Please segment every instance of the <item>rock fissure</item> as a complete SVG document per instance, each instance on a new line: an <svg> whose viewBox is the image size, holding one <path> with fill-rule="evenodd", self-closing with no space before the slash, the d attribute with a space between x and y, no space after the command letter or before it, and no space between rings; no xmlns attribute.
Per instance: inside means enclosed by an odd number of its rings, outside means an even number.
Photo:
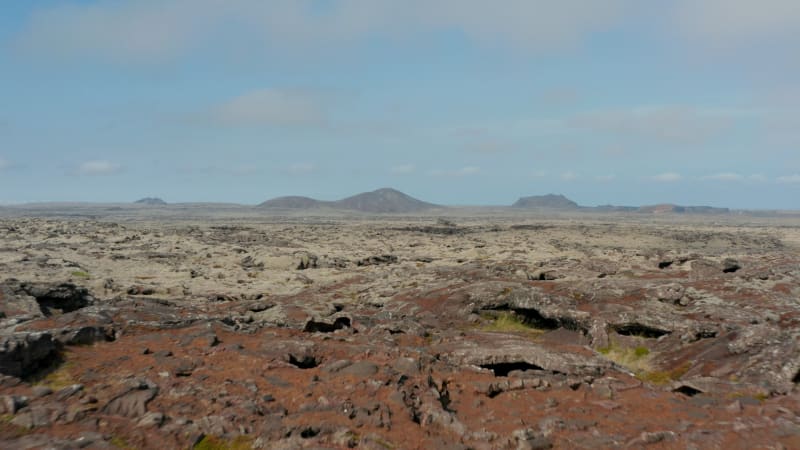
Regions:
<svg viewBox="0 0 800 450"><path fill-rule="evenodd" d="M509 362L486 364L479 365L482 368L492 371L496 377L507 377L511 371L545 371L542 367L523 361L517 361L513 362Z"/></svg>

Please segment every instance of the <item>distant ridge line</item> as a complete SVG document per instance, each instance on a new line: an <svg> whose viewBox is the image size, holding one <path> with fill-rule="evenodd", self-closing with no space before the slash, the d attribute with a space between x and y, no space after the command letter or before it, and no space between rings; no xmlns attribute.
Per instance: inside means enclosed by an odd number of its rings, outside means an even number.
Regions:
<svg viewBox="0 0 800 450"><path fill-rule="evenodd" d="M257 207L267 209L309 210L318 209L328 209L354 211L369 213L410 213L446 207L417 199L395 189L389 188L382 188L374 191L361 193L335 201L325 201L303 196L281 196L260 203ZM526 210L578 211L591 212L618 212L652 214L729 214L731 209L707 206L686 206L671 204L664 204L633 206L602 205L593 207L583 206L561 194L552 194L525 196L520 198L510 206L515 209Z"/></svg>
<svg viewBox="0 0 800 450"><path fill-rule="evenodd" d="M335 201L321 201L309 197L297 196L286 196L274 198L261 203L257 206L261 208L286 209L304 209L327 208L357 211L371 213L409 213L439 208L442 206L420 200L392 188L382 188L377 190L358 194Z"/></svg>

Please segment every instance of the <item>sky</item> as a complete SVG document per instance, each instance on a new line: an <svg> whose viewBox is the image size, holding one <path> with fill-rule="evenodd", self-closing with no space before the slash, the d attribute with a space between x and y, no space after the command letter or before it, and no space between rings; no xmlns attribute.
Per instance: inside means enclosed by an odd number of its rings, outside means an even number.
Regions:
<svg viewBox="0 0 800 450"><path fill-rule="evenodd" d="M170 202L214 201L253 204L281 195L303 195L328 200L389 186L426 201L450 205L512 204L519 196L561 193L583 205L636 205L666 203L760 209L800 209L800 8L795 0L673 0L649 2L634 0L232 0L43 0L0 2L0 204L51 201L126 202L153 195Z"/></svg>

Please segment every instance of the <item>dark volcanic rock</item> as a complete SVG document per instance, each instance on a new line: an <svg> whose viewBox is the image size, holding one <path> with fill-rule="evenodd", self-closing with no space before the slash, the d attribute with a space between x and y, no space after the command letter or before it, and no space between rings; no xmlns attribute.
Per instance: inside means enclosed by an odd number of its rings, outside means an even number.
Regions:
<svg viewBox="0 0 800 450"><path fill-rule="evenodd" d="M129 384L122 392L109 401L103 409L104 414L117 415L132 418L142 418L147 412L147 405L158 393L158 387L153 383L147 380L132 380Z"/></svg>
<svg viewBox="0 0 800 450"><path fill-rule="evenodd" d="M52 314L53 310L63 313L74 311L89 305L93 300L87 289L69 283L65 283L54 286L45 284L35 284L25 285L25 289L28 294L36 298L45 315Z"/></svg>
<svg viewBox="0 0 800 450"><path fill-rule="evenodd" d="M394 255L376 255L358 261L356 266L363 266L380 265L398 263L398 258Z"/></svg>
<svg viewBox="0 0 800 450"><path fill-rule="evenodd" d="M304 332L320 332L327 333L342 329L349 328L351 325L351 320L347 317L337 317L332 323L321 321L309 320L304 327Z"/></svg>
<svg viewBox="0 0 800 450"><path fill-rule="evenodd" d="M345 268L349 265L349 261L343 258L337 257L331 257L325 256L321 257L307 252L298 252L294 255L300 259L296 267L297 270L301 270L323 268Z"/></svg>
<svg viewBox="0 0 800 450"><path fill-rule="evenodd" d="M56 345L50 333L31 332L33 333L14 333L10 335L0 336L0 373L17 377L25 377L50 363L55 355Z"/></svg>
<svg viewBox="0 0 800 450"><path fill-rule="evenodd" d="M359 377L368 377L373 375L378 372L379 368L377 365L369 361L360 361L347 366L339 371L340 374L351 375Z"/></svg>
<svg viewBox="0 0 800 450"><path fill-rule="evenodd" d="M511 207L520 208L530 208L553 209L578 209L580 205L562 195L550 194L545 195L522 197L515 202Z"/></svg>
<svg viewBox="0 0 800 450"><path fill-rule="evenodd" d="M22 316L30 318L42 317L43 313L36 299L21 290L18 283L14 280L5 282L0 285L0 317L11 317Z"/></svg>
<svg viewBox="0 0 800 450"><path fill-rule="evenodd" d="M4 312L9 318L16 315L49 316L55 313L64 313L74 311L89 305L93 300L87 289L70 283L32 283L20 282L11 278L0 284L0 300L6 300L0 306L0 311Z"/></svg>
<svg viewBox="0 0 800 450"><path fill-rule="evenodd" d="M654 297L660 301L670 303L679 303L684 296L685 288L681 284L675 283L671 283L658 286L654 289Z"/></svg>
<svg viewBox="0 0 800 450"><path fill-rule="evenodd" d="M56 331L55 340L64 345L89 345L98 342L114 341L114 333L112 327L87 325L74 328L64 328Z"/></svg>

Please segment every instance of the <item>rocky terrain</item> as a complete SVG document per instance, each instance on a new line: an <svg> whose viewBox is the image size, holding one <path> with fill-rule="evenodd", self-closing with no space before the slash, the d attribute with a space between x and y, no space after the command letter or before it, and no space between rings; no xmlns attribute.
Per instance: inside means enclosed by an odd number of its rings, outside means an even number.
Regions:
<svg viewBox="0 0 800 450"><path fill-rule="evenodd" d="M706 218L692 222L666 218L516 216L485 218L318 217L261 215L169 218L157 209L114 217L5 217L0 226L0 448L111 449L219 448L512 449L575 448L800 448L800 224L795 219L745 220Z"/></svg>

